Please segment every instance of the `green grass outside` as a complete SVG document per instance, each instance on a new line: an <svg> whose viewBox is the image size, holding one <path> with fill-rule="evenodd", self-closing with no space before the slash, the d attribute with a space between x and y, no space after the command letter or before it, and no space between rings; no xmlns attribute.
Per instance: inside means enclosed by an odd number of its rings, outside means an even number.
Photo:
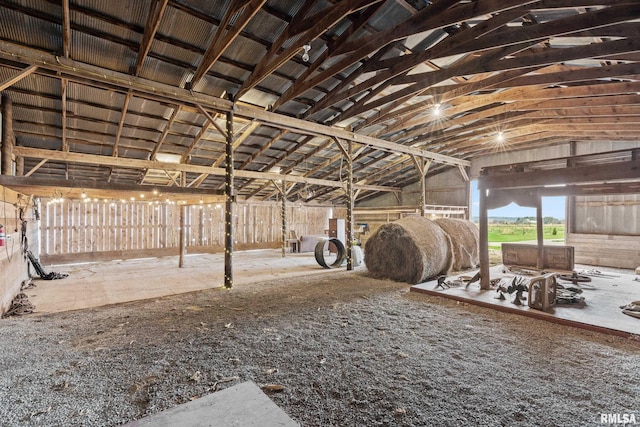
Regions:
<svg viewBox="0 0 640 427"><path fill-rule="evenodd" d="M537 240L536 225L506 224L490 224L488 228L488 241L492 243L515 242ZM564 240L565 230L564 224L556 224L554 225L544 225L544 240ZM501 245L489 245L493 249L501 249ZM555 228L556 234L552 234Z"/></svg>

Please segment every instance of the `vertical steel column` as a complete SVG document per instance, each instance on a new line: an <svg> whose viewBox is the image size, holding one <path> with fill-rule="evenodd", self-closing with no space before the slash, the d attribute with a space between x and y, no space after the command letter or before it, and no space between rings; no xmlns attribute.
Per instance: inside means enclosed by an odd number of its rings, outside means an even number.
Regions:
<svg viewBox="0 0 640 427"><path fill-rule="evenodd" d="M235 197L234 188L233 144L233 109L226 114L226 134L225 167L226 171L225 178L225 248L225 268L224 287L230 289L233 285L233 248L234 240L233 219L234 201Z"/></svg>
<svg viewBox="0 0 640 427"><path fill-rule="evenodd" d="M489 260L488 239L488 220L487 197L487 191L479 182L479 247L480 269L480 288L483 290L489 290L490 288Z"/></svg>
<svg viewBox="0 0 640 427"><path fill-rule="evenodd" d="M186 236L185 223L186 209L186 205L180 205L180 213L179 222L180 226L179 241L179 268L184 268L184 259L186 251Z"/></svg>
<svg viewBox="0 0 640 427"><path fill-rule="evenodd" d="M2 118L1 154L0 159L1 166L0 171L1 175L14 175L13 170L13 149L14 143L12 111L12 101L6 96L2 96L1 104Z"/></svg>
<svg viewBox="0 0 640 427"><path fill-rule="evenodd" d="M352 257L353 251L353 229L354 231L353 222L354 199L353 188L353 164L352 160L353 142L349 139L347 142L347 151L346 155L347 159L347 184L346 188L347 204L346 229L346 246L347 268L348 271L353 270L353 261Z"/></svg>

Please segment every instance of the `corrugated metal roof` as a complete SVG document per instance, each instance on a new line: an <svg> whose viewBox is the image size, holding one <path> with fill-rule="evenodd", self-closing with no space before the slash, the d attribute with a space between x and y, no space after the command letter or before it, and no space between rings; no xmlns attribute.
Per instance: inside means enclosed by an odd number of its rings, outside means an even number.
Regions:
<svg viewBox="0 0 640 427"><path fill-rule="evenodd" d="M434 67L455 70L456 65L470 58L468 53L436 49L438 56L407 68L401 65L408 58L445 41L453 34L461 34L507 8L495 2L496 12L473 15L491 3L453 2L461 25L410 34L405 41L391 36L411 18L426 3L386 1L363 6L313 37L316 28L306 27L310 32L293 31L273 52L280 54L293 44L311 43L310 60L302 63L302 50L273 68L264 63L272 43L299 22L290 22L308 2L301 0L269 0L224 51L205 76L182 98L152 94L154 82L181 89L187 87L219 29L218 24L232 4L231 0L173 0L168 3L139 74L133 75L152 0L71 0L71 58L65 62L96 67L81 75L72 68L58 69L46 66L2 91L13 100L16 134L22 145L60 149L63 128L71 151L111 156L128 90L133 90L120 135L118 157L148 158L168 126L175 104L185 105L167 131L160 152L183 155L203 128L204 116L195 106L198 95L224 97L245 88L241 101L282 114L349 128L407 145L429 141L429 147L465 157L482 151L470 147L471 141L486 141L487 124L502 117L483 113L501 107L501 102L483 98L509 89L503 81L496 85L503 71L490 69L500 61L521 61L524 65L541 53L555 56L565 48L584 46L585 52L601 43L617 49L614 55L591 54L561 61L591 72L603 70L600 76L572 79L571 86L558 84L551 76L558 71L548 67L520 77L524 102L529 91L536 92L550 86L571 88L614 80L621 76L634 83L637 71L615 67L640 62L639 51L631 38L615 46L610 41L627 38L615 24L607 21L607 37L577 37L560 30L545 42L497 61L482 60L491 47L469 48L475 58L467 63L479 65L461 75L447 75L433 71ZM264 123L256 128L236 150L236 166L254 171L276 166L302 173L318 168L312 176L339 179L340 161L327 162L341 153L334 144L326 144L326 138L311 138L291 130L274 143L270 141L282 131ZM58 56L62 55L62 6L54 1L17 0L0 4L0 39L11 49L27 47ZM530 34L518 28L566 19L597 11L626 12L620 20L631 37L640 14L634 5L588 8L579 8L558 4L539 10L532 4L521 6L524 13L498 30L507 35L499 44L515 42ZM355 162L356 180L365 178L368 170L379 171L371 184L387 185L414 168L408 158L393 156L368 148ZM192 164L211 165L221 154L223 137L211 127L191 151ZM447 118L455 125L435 132L428 108L442 95L456 116ZM30 61L10 56L0 49L0 82L6 81L27 67ZM324 16L333 8L356 3L323 0L314 2L304 18ZM238 180L243 195L258 191L259 197L271 194L273 189L261 190L264 180ZM60 69L69 77L66 95L67 120L63 123ZM112 167L114 179L129 179L141 172ZM372 37L389 38L359 55L353 55ZM70 179L89 174L87 167L68 167ZM490 33L450 46L474 46L494 33ZM56 162L36 174L65 174ZM353 30L358 17L371 13L373 17L364 25ZM602 103L607 95L594 90L587 99ZM222 177L210 177L201 185L214 187L222 182ZM372 60L381 48L385 65L379 68ZM268 67L268 76L260 75L252 87L245 84ZM336 45L345 33L347 50L336 55L343 46ZM615 133L610 124L599 133L604 137ZM119 72L119 83L101 77ZM583 133L575 130L571 140L581 140ZM247 124L245 117L235 125L236 131ZM634 109L636 104L629 98L624 108ZM409 93L400 103L396 102L399 93ZM528 77L544 82L526 85ZM230 25L239 23L237 10ZM224 128L225 114L216 123ZM520 124L524 121L511 120L505 123ZM532 139L541 131L531 130ZM501 114L508 117L511 112L505 109ZM633 129L633 122L623 126Z"/></svg>
<svg viewBox="0 0 640 427"><path fill-rule="evenodd" d="M0 39L5 40L10 40L24 45L42 49L47 51L56 52L60 51L62 36L61 26L57 24L6 8L0 8ZM38 0L30 0L21 2L25 9L34 14L43 13L48 16L52 16L60 22L60 9Z"/></svg>

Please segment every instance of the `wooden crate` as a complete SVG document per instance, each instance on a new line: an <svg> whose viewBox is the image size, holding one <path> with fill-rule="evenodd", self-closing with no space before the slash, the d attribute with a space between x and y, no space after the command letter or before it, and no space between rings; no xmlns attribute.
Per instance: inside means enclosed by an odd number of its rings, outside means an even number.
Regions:
<svg viewBox="0 0 640 427"><path fill-rule="evenodd" d="M533 244L502 243L502 260L504 265L536 268L537 264L537 245ZM572 271L574 268L574 246L549 245L550 246L543 246L543 268L564 271Z"/></svg>

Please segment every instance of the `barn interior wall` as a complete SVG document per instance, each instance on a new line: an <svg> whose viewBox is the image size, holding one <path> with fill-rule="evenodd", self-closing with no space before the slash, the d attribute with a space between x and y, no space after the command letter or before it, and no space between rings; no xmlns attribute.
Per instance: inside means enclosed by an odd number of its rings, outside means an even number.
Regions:
<svg viewBox="0 0 640 427"><path fill-rule="evenodd" d="M574 219L572 228L566 233L566 240L567 244L575 247L575 262L592 265L634 269L640 265L640 194L582 196L569 198L574 205ZM601 141L578 144L576 148L576 154L588 154L592 152L603 152L634 148L640 148L640 142L614 142Z"/></svg>
<svg viewBox="0 0 640 427"><path fill-rule="evenodd" d="M470 175L471 179L477 179L480 175L480 170L485 167L504 165L526 162L568 157L570 154L570 144L560 144L555 146L535 149L501 152L497 152L493 154L481 156L471 159Z"/></svg>
<svg viewBox="0 0 640 427"><path fill-rule="evenodd" d="M5 244L0 249L0 315L5 313L9 308L14 297L20 292L22 283L29 279L29 269L28 262L23 254L23 247L21 239L21 225L18 205L26 206L17 199L17 193L0 186L0 224L4 225L6 236ZM38 227L31 209L26 208L22 218L26 220L26 235L29 249L38 257Z"/></svg>
<svg viewBox="0 0 640 427"><path fill-rule="evenodd" d="M613 195L593 196L585 197L581 196L575 198L575 205L576 209L575 218L575 225L572 231L576 233L597 234L606 234L636 236L640 236L640 195L629 194L631 195Z"/></svg>
<svg viewBox="0 0 640 427"><path fill-rule="evenodd" d="M635 268L640 265L640 195L629 194L627 195L611 195L568 197L568 203L572 204L574 213L572 226L565 233L566 244L575 248L575 261L582 264L623 268ZM489 166L566 157L570 155L570 144L564 144L553 147L521 151L510 153L498 153L472 159L471 176L477 177L481 168ZM640 148L640 142L608 141L595 141L576 144L575 155L582 155Z"/></svg>
<svg viewBox="0 0 640 427"><path fill-rule="evenodd" d="M426 188L427 188L425 200L427 205L462 206L467 206L467 201L466 184L458 169L454 168L439 174L428 177L426 181ZM420 197L421 187L419 181L403 188L399 195L399 200L391 193L386 193L379 197L373 198L356 204L357 208L374 207L415 206L420 206Z"/></svg>
<svg viewBox="0 0 640 427"><path fill-rule="evenodd" d="M178 254L180 233L180 206L175 204L139 202L125 202L69 200L54 203L43 199L41 229L42 240L41 251L43 261L49 263L61 263L83 261L173 255ZM234 247L238 250L277 247L282 244L282 232L281 203L241 201L237 203L234 210ZM224 210L221 204L188 205L185 214L185 228L188 253L223 251L225 239ZM313 206L300 203L287 203L287 229L298 236L323 234L328 227L329 218L336 214L332 206Z"/></svg>

